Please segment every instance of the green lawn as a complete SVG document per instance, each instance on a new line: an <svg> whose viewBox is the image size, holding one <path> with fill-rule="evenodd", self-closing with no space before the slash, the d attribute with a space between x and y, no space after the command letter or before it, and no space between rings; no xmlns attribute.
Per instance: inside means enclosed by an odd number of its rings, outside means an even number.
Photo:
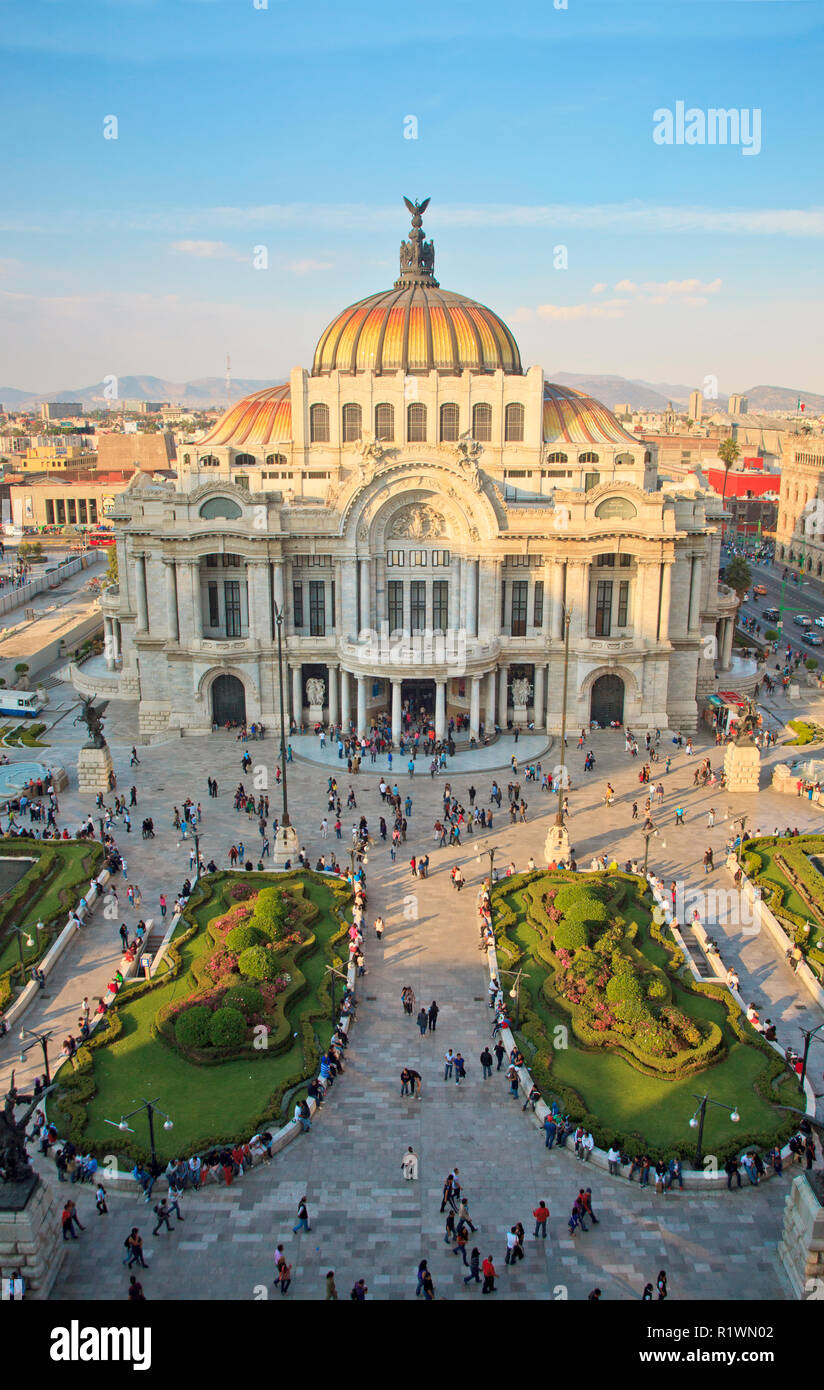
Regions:
<svg viewBox="0 0 824 1390"><path fill-rule="evenodd" d="M30 948L23 943L25 964L30 967L52 946L55 931L62 928L70 910L85 892L102 859L102 847L88 841L54 841L0 840L0 855L12 855L12 849L18 849L23 857L32 856L36 861L0 905L0 977L19 963L18 939L16 933L5 929L11 925L20 926L29 931L34 943ZM44 852L50 860L54 854L60 862L58 874L46 876L41 862ZM35 927L39 919L54 930L37 934Z"/></svg>
<svg viewBox="0 0 824 1390"><path fill-rule="evenodd" d="M729 1050L720 1062L680 1079L660 1079L639 1070L613 1050L581 1047L569 1027L569 1047L551 1049L551 1077L578 1093L587 1109L597 1117L610 1143L612 1130L623 1138L631 1134L642 1136L650 1149L689 1156L694 1148L694 1134L688 1122L704 1092L730 1109L737 1105L742 1120L734 1126L727 1111L708 1106L704 1130L704 1153L729 1148L737 1133L760 1132L788 1133L792 1126L753 1090L756 1078L764 1071L765 1059L760 1050L741 1042L728 1024L726 1010L720 1002L684 988L671 978L674 1004L691 1016L713 1021L721 1027ZM525 905L522 891L517 890L507 897L519 920L507 935L526 955L523 966L530 976L521 985L550 1040L557 1025L569 1025L569 1014L548 1001L541 988L550 971L533 951L539 933L525 921ZM640 925L635 945L655 965L664 967L669 959L666 950L648 934L649 915L636 900L629 916ZM798 1106L801 1092L789 1076L777 1100ZM532 1054L526 1039L521 1044L528 1065Z"/></svg>
<svg viewBox="0 0 824 1390"><path fill-rule="evenodd" d="M806 919L809 915L806 904L793 885L789 882L776 862L776 854L781 855L784 844L792 846L793 841L789 840L775 846L767 845L758 840L753 842L752 849L761 858L763 866L757 877L759 883L763 882L783 890L784 895L782 905L787 911ZM824 881L822 881L822 899L824 899ZM822 849L824 852L824 837L822 837Z"/></svg>
<svg viewBox="0 0 824 1390"><path fill-rule="evenodd" d="M306 1066L299 1035L288 1050L272 1056L265 1052L254 1052L247 1058L197 1066L151 1035L151 1024L161 1006L190 994L197 985L189 970L194 959L215 949L205 930L206 922L232 905L226 894L232 882L256 880L255 874L217 875L216 892L193 914L201 930L180 948L182 967L177 976L129 1001L128 987L118 1007L123 1030L115 1042L92 1050L95 1093L87 1107L87 1122L80 1138L83 1146L116 1150L118 1137L105 1120L115 1121L140 1103L141 1098L152 1099L173 1118L174 1130L156 1129L157 1153L162 1160L205 1148L210 1136L248 1138L270 1095ZM303 875L304 895L317 905L321 914L311 926L318 947L300 959L300 968L311 988L286 1009L293 1034L300 1033L300 1020L318 1009L317 989L323 984L330 940L340 931L340 922L333 914L331 888L312 875ZM134 1120L136 1133L126 1137L147 1151L145 1115ZM315 1025L316 1040L326 1046L331 1032L331 1010L328 1021L320 1019ZM271 1117L270 1128L278 1128L292 1113L295 1096L290 1096L285 1115L279 1108ZM271 878L260 876L260 886L271 886Z"/></svg>

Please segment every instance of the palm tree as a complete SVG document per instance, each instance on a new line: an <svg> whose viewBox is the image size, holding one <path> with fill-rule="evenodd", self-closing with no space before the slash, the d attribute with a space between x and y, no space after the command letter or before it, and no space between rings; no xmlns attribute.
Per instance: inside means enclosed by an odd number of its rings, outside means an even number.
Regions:
<svg viewBox="0 0 824 1390"><path fill-rule="evenodd" d="M724 478L722 494L722 506L725 500L729 472L732 465L740 455L740 445L730 436L722 441L717 450L718 454L724 465ZM722 534L721 543L724 544L724 525L722 522Z"/></svg>

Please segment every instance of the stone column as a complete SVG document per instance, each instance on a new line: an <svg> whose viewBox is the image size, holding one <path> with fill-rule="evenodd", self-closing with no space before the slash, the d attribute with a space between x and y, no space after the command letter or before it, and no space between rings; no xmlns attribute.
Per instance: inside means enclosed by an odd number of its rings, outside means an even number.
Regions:
<svg viewBox="0 0 824 1390"><path fill-rule="evenodd" d="M544 684L545 670L544 665L536 665L534 669L533 717L536 728L543 728L545 721L545 688Z"/></svg>
<svg viewBox="0 0 824 1390"><path fill-rule="evenodd" d="M692 562L692 569L688 626L690 632L697 632L700 628L700 618L702 575L702 556L694 556Z"/></svg>
<svg viewBox="0 0 824 1390"><path fill-rule="evenodd" d="M107 670L113 670L115 666L115 658L113 628L113 621L111 617L104 615L104 648Z"/></svg>
<svg viewBox="0 0 824 1390"><path fill-rule="evenodd" d="M567 606L572 606L573 610L570 634L571 644L586 639L589 625L589 584L590 580L588 560L577 560L567 564ZM561 615L561 640L563 640L563 615Z"/></svg>
<svg viewBox="0 0 824 1390"><path fill-rule="evenodd" d="M564 641L564 622L563 611L565 566L564 562L557 562L552 564L551 573L552 578L551 589L551 597L547 607L547 615L550 625L551 638L555 641Z"/></svg>
<svg viewBox="0 0 824 1390"><path fill-rule="evenodd" d="M177 599L176 576L175 563L174 559L164 559L168 638L169 642L177 642L179 638L179 625Z"/></svg>
<svg viewBox="0 0 824 1390"><path fill-rule="evenodd" d="M370 559L361 559L360 564L360 601L359 610L360 618L359 625L360 629L372 629L371 614L370 573Z"/></svg>
<svg viewBox="0 0 824 1390"><path fill-rule="evenodd" d="M477 605L478 561L470 558L467 562L466 628L468 637L475 638L478 632Z"/></svg>
<svg viewBox="0 0 824 1390"><path fill-rule="evenodd" d="M345 668L341 667L340 671L341 693L341 714L340 716L342 728L344 733L348 734L350 728L351 718L350 674Z"/></svg>
<svg viewBox="0 0 824 1390"><path fill-rule="evenodd" d="M479 734L480 706L480 677L472 677L471 681L470 696L470 735L477 739Z"/></svg>
<svg viewBox="0 0 824 1390"><path fill-rule="evenodd" d="M445 737L446 727L446 682L443 680L436 680L436 689L435 728L436 739L441 740Z"/></svg>
<svg viewBox="0 0 824 1390"><path fill-rule="evenodd" d="M200 581L200 565L198 559L189 562L191 583L193 634L196 641L201 641L203 637L203 614Z"/></svg>
<svg viewBox="0 0 824 1390"><path fill-rule="evenodd" d="M367 706L366 693L366 677L358 674L357 679L357 727L356 732L359 738L363 737L366 731L366 710Z"/></svg>
<svg viewBox="0 0 824 1390"><path fill-rule="evenodd" d="M732 659L734 629L735 625L733 617L729 617L724 620L722 643L721 668L724 671L730 670Z"/></svg>
<svg viewBox="0 0 824 1390"><path fill-rule="evenodd" d="M113 620L114 654L116 659L120 660L122 656L122 632L120 619L118 618Z"/></svg>
<svg viewBox="0 0 824 1390"><path fill-rule="evenodd" d="M400 679L391 681L391 735L393 743L397 745L402 732L402 688Z"/></svg>
<svg viewBox="0 0 824 1390"><path fill-rule="evenodd" d="M338 667L333 664L328 664L328 690L327 694L328 716L329 722L335 727L338 723L339 719L338 696Z"/></svg>
<svg viewBox="0 0 824 1390"><path fill-rule="evenodd" d="M303 713L302 667L300 664L299 664L291 666L292 682L292 715L297 725L301 725Z"/></svg>
<svg viewBox="0 0 824 1390"><path fill-rule="evenodd" d="M490 733L494 731L496 712L497 672L494 668L488 673L487 683L486 720L487 726Z"/></svg>
<svg viewBox="0 0 824 1390"><path fill-rule="evenodd" d="M661 580L659 618L657 635L659 643L669 641L669 634L671 599L672 562L663 561L661 567Z"/></svg>
<svg viewBox="0 0 824 1390"><path fill-rule="evenodd" d="M545 563L540 576L543 582L544 588L543 618L541 626L541 635L544 640L549 640L552 634L552 613L555 600L554 566Z"/></svg>
<svg viewBox="0 0 824 1390"><path fill-rule="evenodd" d="M508 688L508 665L503 665L499 667L498 676L499 687L498 702L498 720L502 729L506 730L507 718Z"/></svg>
<svg viewBox="0 0 824 1390"><path fill-rule="evenodd" d="M146 586L145 557L141 555L136 555L135 561L136 596L137 616L136 631L142 633L148 632L149 625Z"/></svg>
<svg viewBox="0 0 824 1390"><path fill-rule="evenodd" d="M284 568L281 560L276 560L273 564L273 589L274 603L278 609L282 611L284 606L285 593L284 576Z"/></svg>

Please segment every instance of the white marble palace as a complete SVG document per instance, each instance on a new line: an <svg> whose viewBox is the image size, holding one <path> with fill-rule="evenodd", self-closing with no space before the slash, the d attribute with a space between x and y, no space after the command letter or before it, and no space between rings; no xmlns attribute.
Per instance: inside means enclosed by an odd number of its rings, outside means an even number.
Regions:
<svg viewBox="0 0 824 1390"><path fill-rule="evenodd" d="M718 584L721 503L694 478L673 484L658 479L655 450L625 431L608 409L585 394L546 382L540 367L523 368L515 337L499 316L478 302L441 288L434 274L434 247L421 228L426 202L414 205L395 285L339 312L320 336L311 369L294 368L288 382L239 400L203 438L179 451L177 482L152 482L137 476L115 504L119 582L100 599L108 643L111 695L139 700L140 731L209 732L215 723L244 719L279 728L278 615L282 640L285 710L298 722L322 720L364 732L378 715L387 714L397 735L404 708L427 712L441 736L451 716L463 715L473 733L516 722L556 731L560 727L566 623L569 619L568 727L621 720L636 728L696 728L698 698L730 662L736 597Z"/></svg>

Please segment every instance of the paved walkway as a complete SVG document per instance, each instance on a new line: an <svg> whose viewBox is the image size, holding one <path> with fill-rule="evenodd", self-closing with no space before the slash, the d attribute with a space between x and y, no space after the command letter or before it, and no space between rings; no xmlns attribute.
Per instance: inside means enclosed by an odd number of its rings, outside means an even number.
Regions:
<svg viewBox="0 0 824 1390"><path fill-rule="evenodd" d="M608 1298L638 1298L645 1283L666 1267L674 1298L784 1298L789 1293L774 1258L788 1178L732 1193L656 1195L582 1166L567 1152L547 1154L533 1120L509 1097L501 1075L483 1083L477 1058L489 1030L485 963L476 943L475 889L488 863L477 851L491 839L499 847L497 865L539 860L555 802L532 784L522 784L531 820L515 827L498 816L492 837L470 840L459 852L468 886L458 897L448 881L454 853L434 848L432 832L446 778L415 777L407 855L431 852L431 878L412 881L406 858L394 865L380 841L369 853L369 920L380 910L389 924L382 947L367 936L367 966L347 1067L308 1136L232 1187L184 1197L185 1226L153 1240L151 1212L136 1198L113 1193L108 1218L97 1217L89 1188L74 1189L86 1231L69 1249L55 1297L100 1298L117 1293L122 1241L130 1224L140 1224L153 1256L145 1280L148 1297L250 1298L270 1280L273 1247L281 1238L296 1261L290 1298L318 1298L326 1270L335 1267L343 1298L358 1276L382 1299L414 1296L414 1269L420 1257L429 1257L439 1295L463 1297L458 1260L443 1243L439 1193L446 1173L457 1162L479 1231L477 1244L502 1270L500 1293L506 1298L583 1298L596 1282ZM243 748L230 734L186 739L139 750L142 765L130 772L127 755L136 731L133 707L111 704L108 725L120 788L139 787L134 830L116 836L143 894L142 915L153 915L160 890L173 896L188 871L188 848L171 829L170 805L191 794L204 808L202 851L222 865L243 827L248 843L259 844L255 822L247 826L231 808ZM625 755L622 734L601 730L590 739L597 761L595 772L584 777L581 754L567 750L573 779L571 832L582 865L602 850L623 860L644 855L639 824L628 822L639 763ZM735 806L713 791L688 790L695 762L679 753L667 778L661 841L653 841L652 867L663 877L698 882L705 845L711 842L720 861ZM109 970L120 918L108 923L100 911L56 972L53 998L37 1000L26 1026L53 1019L57 1032L74 1024L78 1000ZM797 1042L798 1001L784 967L766 943L729 943L762 991L783 1042ZM295 762L290 781L290 808L311 858L335 844L319 838L327 773L309 762ZM503 1269L506 1228L520 1218L531 1233L530 1212L542 1196L553 1211L546 1247L528 1239L526 1261L515 1270ZM756 802L763 830L788 820L810 828L819 822L814 809L766 790ZM400 990L407 982L426 1004L436 997L442 1010L437 1035L423 1038L400 1007ZM571 1240L565 1227L570 1207L580 1185L590 1185L601 1224ZM352 783L372 826L379 819L378 774L368 766ZM462 1050L470 1066L465 1088L444 1081L439 1057L447 1046ZM422 1102L400 1100L398 1073L407 1061L425 1078ZM55 730L55 755L71 767L78 738L67 714ZM92 807L71 791L61 801L61 820L71 827ZM273 810L275 741L247 745L254 763L269 766ZM407 1184L400 1174L401 1155L410 1143L421 1157L420 1181ZM484 804L491 776L447 772L461 796L472 779ZM297 1201L306 1191L315 1230L292 1236ZM674 831L674 806L682 794L688 809L686 831ZM138 827L144 814L154 816L158 839L144 843ZM8 1039L0 1045L0 1073L5 1081L14 1053ZM616 789L616 804L607 811L602 799L607 777ZM210 772L222 788L217 803L205 795ZM810 1070L821 1072L824 1048L814 1043ZM704 828L710 803L719 815L715 830ZM350 779L334 767L345 796ZM201 1256L219 1244L219 1262ZM159 1101L174 1116L174 1096Z"/></svg>

